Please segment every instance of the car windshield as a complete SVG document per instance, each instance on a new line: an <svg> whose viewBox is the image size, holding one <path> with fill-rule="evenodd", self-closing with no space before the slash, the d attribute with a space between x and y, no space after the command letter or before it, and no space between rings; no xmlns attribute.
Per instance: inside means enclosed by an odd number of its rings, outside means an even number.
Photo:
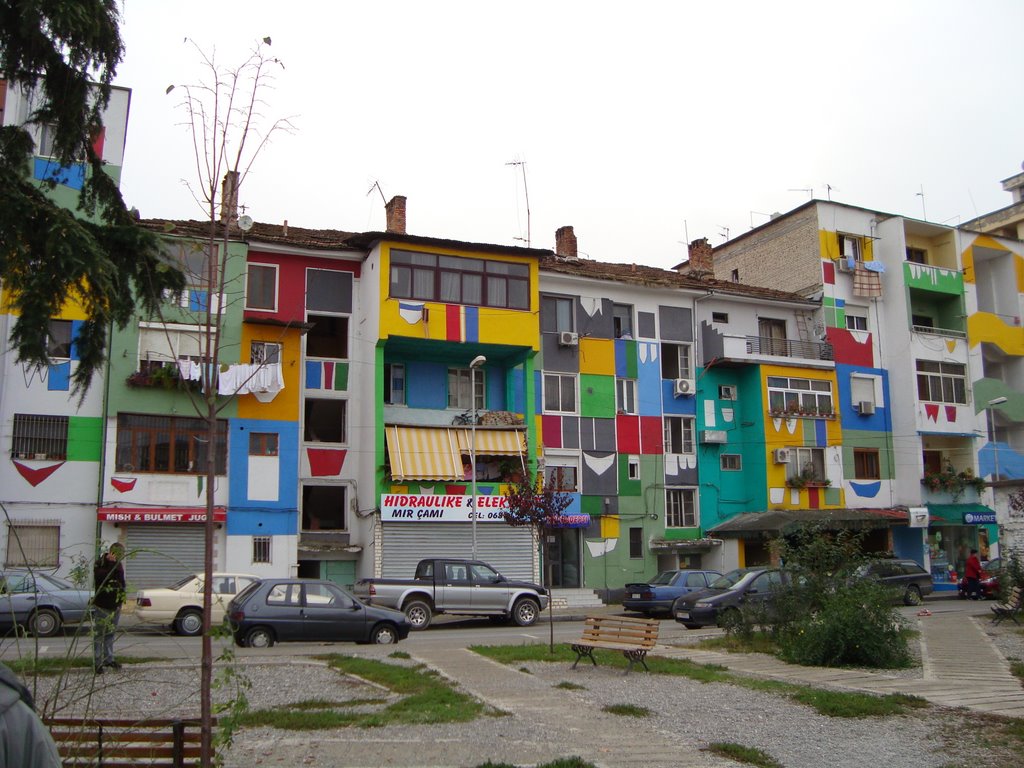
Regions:
<svg viewBox="0 0 1024 768"><path fill-rule="evenodd" d="M174 590L179 590L192 582L196 579L196 575L190 575L183 578L174 584L169 587L169 589Z"/></svg>
<svg viewBox="0 0 1024 768"><path fill-rule="evenodd" d="M677 571L662 571L648 583L652 585L663 585L670 584Z"/></svg>
<svg viewBox="0 0 1024 768"><path fill-rule="evenodd" d="M37 585L43 588L48 587L52 589L63 590L77 590L79 587L64 579L51 575L37 575Z"/></svg>
<svg viewBox="0 0 1024 768"><path fill-rule="evenodd" d="M753 574L745 569L736 569L721 576L710 585L710 588L726 590L733 589L752 578Z"/></svg>

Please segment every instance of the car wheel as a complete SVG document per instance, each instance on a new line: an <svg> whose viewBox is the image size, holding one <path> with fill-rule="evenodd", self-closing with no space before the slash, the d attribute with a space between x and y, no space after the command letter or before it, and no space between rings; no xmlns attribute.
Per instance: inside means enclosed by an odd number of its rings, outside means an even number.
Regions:
<svg viewBox="0 0 1024 768"><path fill-rule="evenodd" d="M47 608L42 608L35 611L29 619L28 626L28 631L33 635L37 637L50 637L55 635L61 630L62 622L60 615L54 610Z"/></svg>
<svg viewBox="0 0 1024 768"><path fill-rule="evenodd" d="M428 628L432 620L432 611L430 607L426 602L419 600L415 600L408 603L404 606L403 610L412 627L413 630L424 630Z"/></svg>
<svg viewBox="0 0 1024 768"><path fill-rule="evenodd" d="M531 598L522 598L513 605L512 617L517 626L525 627L533 625L538 619L540 612L539 604Z"/></svg>
<svg viewBox="0 0 1024 768"><path fill-rule="evenodd" d="M384 644L382 645L394 644L398 642L398 637L397 632L394 626L390 624L380 624L375 627L371 633L370 638L370 642L374 644Z"/></svg>
<svg viewBox="0 0 1024 768"><path fill-rule="evenodd" d="M922 597L920 589L917 585L912 585L908 586L903 597L903 603L908 606L918 605L922 603Z"/></svg>
<svg viewBox="0 0 1024 768"><path fill-rule="evenodd" d="M272 631L265 627L256 627L249 630L245 637L245 646L251 648L268 648L274 646L274 637Z"/></svg>
<svg viewBox="0 0 1024 768"><path fill-rule="evenodd" d="M200 611L193 609L182 610L177 617L174 623L174 628L177 634L184 636L195 636L201 634L203 625L202 615Z"/></svg>

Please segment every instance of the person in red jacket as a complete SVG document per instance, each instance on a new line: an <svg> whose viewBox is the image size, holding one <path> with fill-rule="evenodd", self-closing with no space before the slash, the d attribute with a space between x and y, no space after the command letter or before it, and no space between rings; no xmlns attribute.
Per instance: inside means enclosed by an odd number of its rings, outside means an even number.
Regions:
<svg viewBox="0 0 1024 768"><path fill-rule="evenodd" d="M980 581L982 569L978 554L976 549L971 549L970 554L966 561L965 568L966 592L968 598L974 600L981 599L980 586Z"/></svg>

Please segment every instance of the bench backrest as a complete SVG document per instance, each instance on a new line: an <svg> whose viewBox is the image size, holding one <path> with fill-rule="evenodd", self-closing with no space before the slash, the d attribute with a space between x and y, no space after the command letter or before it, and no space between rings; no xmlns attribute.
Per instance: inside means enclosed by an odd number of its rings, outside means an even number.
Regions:
<svg viewBox="0 0 1024 768"><path fill-rule="evenodd" d="M648 649L652 648L656 645L660 623L656 620L648 619L621 617L588 617L585 622L582 640L584 644L589 641L618 643Z"/></svg>
<svg viewBox="0 0 1024 768"><path fill-rule="evenodd" d="M1018 610L1024 602L1024 590L1017 586L1012 588L1006 604L1010 607Z"/></svg>
<svg viewBox="0 0 1024 768"><path fill-rule="evenodd" d="M46 721L65 766L109 766L113 768L150 768L157 766L176 768L199 765L201 754L200 720L194 719L153 719L141 720L102 718L53 718Z"/></svg>

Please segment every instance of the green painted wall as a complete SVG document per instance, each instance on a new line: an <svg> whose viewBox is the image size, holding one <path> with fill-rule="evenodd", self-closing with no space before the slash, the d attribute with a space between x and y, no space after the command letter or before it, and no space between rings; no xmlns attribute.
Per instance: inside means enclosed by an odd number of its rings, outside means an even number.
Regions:
<svg viewBox="0 0 1024 768"><path fill-rule="evenodd" d="M615 378L611 376L592 374L581 374L579 378L580 386L580 413L582 417L611 418L615 416Z"/></svg>

